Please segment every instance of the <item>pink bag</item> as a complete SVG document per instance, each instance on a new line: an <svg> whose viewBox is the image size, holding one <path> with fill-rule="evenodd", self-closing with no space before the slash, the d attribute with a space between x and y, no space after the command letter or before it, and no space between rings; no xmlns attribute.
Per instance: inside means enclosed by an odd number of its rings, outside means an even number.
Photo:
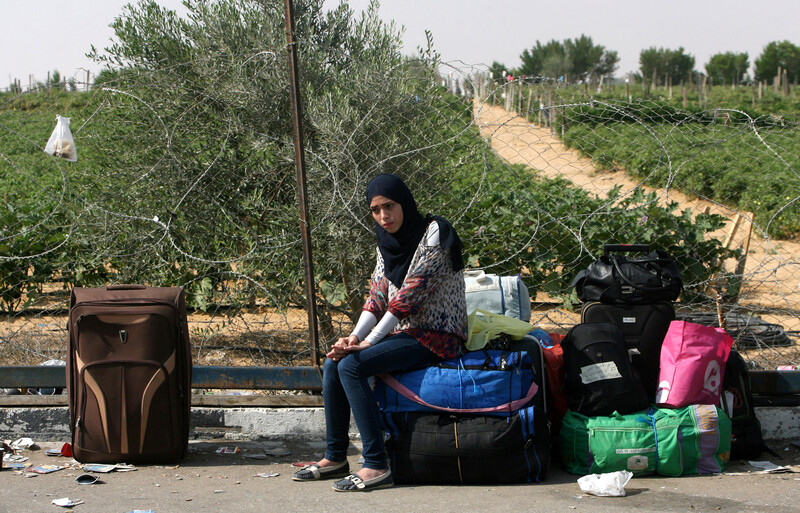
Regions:
<svg viewBox="0 0 800 513"><path fill-rule="evenodd" d="M733 342L733 338L722 329L683 321L671 321L661 349L660 362L659 384L656 396L656 402L658 406L678 408L696 404L718 405L720 401L720 393L726 364Z"/></svg>

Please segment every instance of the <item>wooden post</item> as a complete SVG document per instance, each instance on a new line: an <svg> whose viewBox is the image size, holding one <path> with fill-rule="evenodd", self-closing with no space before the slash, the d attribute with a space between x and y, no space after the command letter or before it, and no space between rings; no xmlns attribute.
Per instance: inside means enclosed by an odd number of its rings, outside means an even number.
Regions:
<svg viewBox="0 0 800 513"><path fill-rule="evenodd" d="M703 77L702 89L703 101L703 108L706 109L708 108L707 102L708 102L707 86L707 82L708 78L706 74Z"/></svg>
<svg viewBox="0 0 800 513"><path fill-rule="evenodd" d="M533 89L530 87L527 88L528 94L527 100L526 115L526 121L529 117L530 113L530 108L533 95Z"/></svg>
<svg viewBox="0 0 800 513"><path fill-rule="evenodd" d="M688 94L686 89L683 83L681 83L682 104L682 105L685 110L688 106Z"/></svg>
<svg viewBox="0 0 800 513"><path fill-rule="evenodd" d="M735 275L739 281L735 294L731 296L730 301L734 303L738 302L738 298L741 291L741 285L744 280L743 274L744 275L746 268L746 263L749 250L749 246L752 235L754 212L749 212L749 227L741 248L742 249L742 253L737 262L737 266L735 270Z"/></svg>
<svg viewBox="0 0 800 513"><path fill-rule="evenodd" d="M743 217L741 214L738 214L734 222L731 227L724 243L724 248L727 249L729 248L733 240L733 239L741 224Z"/></svg>
<svg viewBox="0 0 800 513"><path fill-rule="evenodd" d="M782 92L784 97L788 97L789 95L789 89L788 72L785 68L783 71L782 80Z"/></svg>

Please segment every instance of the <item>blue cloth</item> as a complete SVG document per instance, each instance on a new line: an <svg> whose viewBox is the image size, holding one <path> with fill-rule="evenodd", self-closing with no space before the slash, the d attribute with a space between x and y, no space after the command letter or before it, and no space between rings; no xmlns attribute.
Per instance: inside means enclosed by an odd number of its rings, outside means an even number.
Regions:
<svg viewBox="0 0 800 513"><path fill-rule="evenodd" d="M363 467L379 470L388 468L378 407L368 380L373 375L404 370L420 365L429 365L442 359L409 335L402 333L387 338L376 345L348 355L337 362L327 358L323 367L323 393L326 424L326 459L335 462L345 461L349 442L350 413L351 409L362 440Z"/></svg>

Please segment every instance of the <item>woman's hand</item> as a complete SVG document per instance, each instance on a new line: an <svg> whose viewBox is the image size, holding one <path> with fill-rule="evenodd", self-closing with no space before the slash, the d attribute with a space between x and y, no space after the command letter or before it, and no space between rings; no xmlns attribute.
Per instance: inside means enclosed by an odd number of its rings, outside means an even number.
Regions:
<svg viewBox="0 0 800 513"><path fill-rule="evenodd" d="M359 341L357 337L353 335L347 337L339 338L333 345L330 352L326 353L326 357L330 358L335 361L338 361L349 353L363 350L372 345L371 343Z"/></svg>

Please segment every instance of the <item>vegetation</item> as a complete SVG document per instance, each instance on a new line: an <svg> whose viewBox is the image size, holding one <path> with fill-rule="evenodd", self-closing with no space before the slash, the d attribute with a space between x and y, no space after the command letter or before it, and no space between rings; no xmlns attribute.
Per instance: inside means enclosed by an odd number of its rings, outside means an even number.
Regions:
<svg viewBox="0 0 800 513"><path fill-rule="evenodd" d="M745 78L750 65L747 53L724 52L713 55L705 66L706 73L711 80L712 84L727 85L735 85L741 83Z"/></svg>
<svg viewBox="0 0 800 513"><path fill-rule="evenodd" d="M643 78L652 87L667 84L677 84L691 81L692 73L695 63L694 57L684 53L683 46L676 50L652 47L641 51L640 56L640 71Z"/></svg>
<svg viewBox="0 0 800 513"><path fill-rule="evenodd" d="M522 89L518 109L524 111L523 105L543 105L526 113L532 121L548 123L567 145L592 158L599 169L622 170L653 187L676 187L691 196L708 198L737 210L754 213L756 222L766 234L775 239L794 239L800 236L800 215L794 193L800 184L796 171L800 162L800 147L797 142L797 133L800 128L800 101L794 89L787 95L772 88L716 86L703 88L654 88L645 100L642 86L627 88L630 96L625 96L626 87L606 86L603 91L590 96L579 88L554 88L537 84L518 84Z"/></svg>
<svg viewBox="0 0 800 513"><path fill-rule="evenodd" d="M712 199L738 210L754 213L756 222L775 238L792 238L800 234L800 209L792 203L792 192L800 189L800 181L794 171L798 164L797 126L788 129L785 124L768 119L753 120L733 115L716 118L673 114L662 122L652 119L652 110L648 109L649 119L637 118L636 108L623 107L631 117L629 122L584 123L587 112L577 113L564 137L565 143L592 157L601 169L623 169L650 186L663 187L669 183L689 194ZM783 160L775 158L776 154L783 156Z"/></svg>
<svg viewBox="0 0 800 513"><path fill-rule="evenodd" d="M778 74L780 70L786 70L788 82L796 84L800 75L800 47L788 41L775 41L767 44L763 52L755 61L755 76L756 80L761 80L772 81Z"/></svg>
<svg viewBox="0 0 800 513"><path fill-rule="evenodd" d="M522 63L521 67L516 71L517 75L557 77L563 77L564 81L571 82L582 80L597 81L600 77L611 74L616 69L619 58L616 51L607 50L601 45L595 45L590 36L583 35L575 39L567 39L562 42L552 40L544 44L538 42L530 49L524 50L520 56Z"/></svg>
<svg viewBox="0 0 800 513"><path fill-rule="evenodd" d="M70 285L90 285L111 281L186 286L190 307L203 310L222 303L236 307L263 305L278 309L306 306L287 80L282 6L247 0L194 0L185 20L147 0L131 6L114 22L115 38L109 49L93 51L96 59L108 66L91 93L57 90L5 96L0 104L0 120L7 129L1 135L0 187L4 196L0 228L2 307L9 311L23 307L51 279ZM468 264L506 273L524 271L531 291L543 290L569 301L569 280L609 242L643 241L671 252L682 265L686 282L700 288L730 253L703 235L720 227L723 219L708 214L694 217L672 205L662 207L646 194L597 198L560 180L550 180L502 162L489 150L471 120L471 105L436 85L436 56L429 47L416 59L401 56L399 30L379 20L375 3L359 17L345 5L323 14L320 0L295 2L298 49L303 89L310 216L321 328L327 339L335 331L334 318L357 311L374 257L373 229L362 198L367 181L379 172L398 172L419 192L421 210L440 213L453 221L466 243ZM80 133L79 162L71 164L44 155L38 138L52 131L54 112L72 118ZM571 50L572 77L593 77L616 63L616 56L584 37L561 45ZM562 114L567 141L604 162L617 162L603 156L601 141L588 145L594 113L576 108ZM575 49L585 50L586 60L575 59ZM627 118L612 133L623 134Z"/></svg>

